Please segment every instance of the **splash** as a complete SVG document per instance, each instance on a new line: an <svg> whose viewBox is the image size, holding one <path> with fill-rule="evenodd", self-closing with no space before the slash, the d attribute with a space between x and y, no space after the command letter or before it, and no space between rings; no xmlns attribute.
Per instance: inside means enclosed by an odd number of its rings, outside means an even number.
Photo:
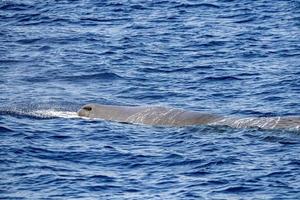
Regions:
<svg viewBox="0 0 300 200"><path fill-rule="evenodd" d="M0 109L0 115L5 115L17 117L26 117L40 119L62 118L79 118L77 112L73 111L68 111L57 109L52 108L42 109L30 109L14 108L10 108L8 109Z"/></svg>
<svg viewBox="0 0 300 200"><path fill-rule="evenodd" d="M31 111L33 112L29 113L35 117L46 118L79 118L77 112L66 111L62 111L50 109L46 109L48 110L41 110Z"/></svg>

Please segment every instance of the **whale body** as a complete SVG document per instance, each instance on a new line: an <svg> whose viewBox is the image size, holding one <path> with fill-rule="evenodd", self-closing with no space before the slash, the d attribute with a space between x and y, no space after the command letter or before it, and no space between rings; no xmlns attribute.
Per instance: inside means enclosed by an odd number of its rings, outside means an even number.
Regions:
<svg viewBox="0 0 300 200"><path fill-rule="evenodd" d="M300 117L250 117L244 118L230 117L226 117L212 114L208 114L194 111L189 111L180 109L157 106L118 106L112 105L90 104L86 104L78 112L79 116L93 119L97 118L105 120L120 122L151 125L164 126L178 126L201 125L216 125L229 126L235 128L251 128L274 129L285 129L300 130Z"/></svg>

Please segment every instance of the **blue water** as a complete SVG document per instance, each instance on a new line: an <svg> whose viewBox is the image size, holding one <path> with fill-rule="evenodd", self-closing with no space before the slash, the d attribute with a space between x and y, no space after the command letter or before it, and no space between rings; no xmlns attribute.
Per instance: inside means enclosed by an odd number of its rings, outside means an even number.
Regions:
<svg viewBox="0 0 300 200"><path fill-rule="evenodd" d="M300 4L298 0L277 1L225 0L199 1L192 0L122 1L89 0L65 1L1 0L0 5L0 199L219 199L300 199L300 133L283 130L237 129L227 127L198 126L190 127L156 127L77 118L75 112L85 103L95 103L121 105L160 105L224 115L246 117L300 115Z"/></svg>

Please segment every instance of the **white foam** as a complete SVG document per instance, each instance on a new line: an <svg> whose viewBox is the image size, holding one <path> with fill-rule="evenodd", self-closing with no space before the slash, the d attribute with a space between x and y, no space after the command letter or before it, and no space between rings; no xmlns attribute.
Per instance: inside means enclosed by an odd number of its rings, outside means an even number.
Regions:
<svg viewBox="0 0 300 200"><path fill-rule="evenodd" d="M33 111L31 114L38 117L46 117L44 118L51 117L68 118L79 118L78 114L76 113L78 112L62 111L54 110L48 109L50 110L41 110Z"/></svg>

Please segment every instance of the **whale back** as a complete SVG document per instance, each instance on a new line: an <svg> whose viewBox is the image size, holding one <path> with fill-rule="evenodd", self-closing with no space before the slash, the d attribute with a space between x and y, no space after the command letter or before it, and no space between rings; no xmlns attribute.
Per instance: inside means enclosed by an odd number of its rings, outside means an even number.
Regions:
<svg viewBox="0 0 300 200"><path fill-rule="evenodd" d="M87 104L78 111L78 115L81 116L91 118L98 118L111 121L131 123L137 124L160 125L180 126L205 124L209 125L228 126L235 128L251 128L274 129L279 129L300 130L300 117L248 117L244 118L228 117L224 117L192 111L187 111L175 108L162 107L158 106L117 106L111 105L91 104Z"/></svg>
<svg viewBox="0 0 300 200"><path fill-rule="evenodd" d="M80 114L84 108L89 108L89 113L81 116L85 116L91 118L97 118L114 121L132 123L138 124L161 125L178 125L180 126L185 125L206 124L216 119L217 117L213 115L206 114L202 114L198 112L192 112L174 108L163 107L157 106L146 107L140 106L131 106L133 107L125 106L102 105L96 104L88 104L81 109L78 113Z"/></svg>

